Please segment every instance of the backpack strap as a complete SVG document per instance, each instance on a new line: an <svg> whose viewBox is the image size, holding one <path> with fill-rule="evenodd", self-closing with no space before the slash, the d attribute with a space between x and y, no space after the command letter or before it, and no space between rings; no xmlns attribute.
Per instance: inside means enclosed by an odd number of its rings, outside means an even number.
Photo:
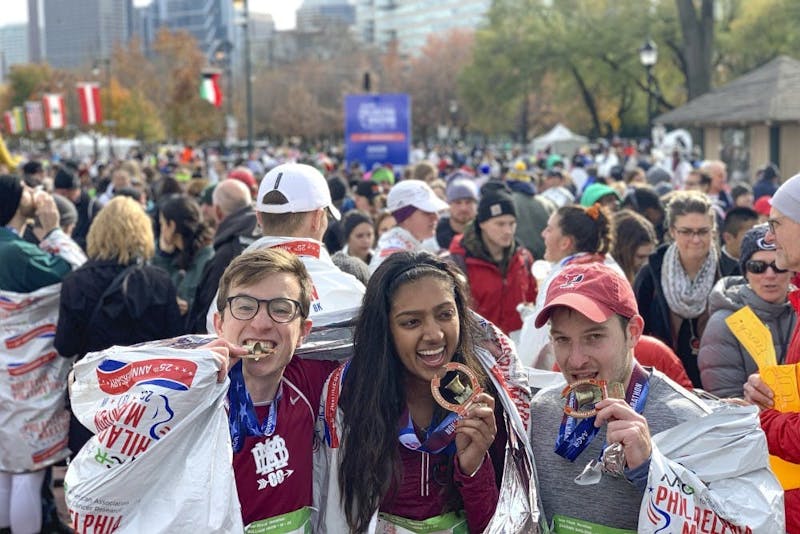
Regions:
<svg viewBox="0 0 800 534"><path fill-rule="evenodd" d="M107 287L100 297L94 308L86 327L88 328L95 322L103 306L105 299L113 293L120 285L124 284L124 279L135 269L139 267L139 264L134 264L128 266L119 273Z"/></svg>

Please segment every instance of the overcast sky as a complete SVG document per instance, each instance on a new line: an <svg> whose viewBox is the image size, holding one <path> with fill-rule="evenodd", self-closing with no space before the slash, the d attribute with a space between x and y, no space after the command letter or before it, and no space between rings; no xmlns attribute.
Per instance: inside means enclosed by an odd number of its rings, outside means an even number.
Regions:
<svg viewBox="0 0 800 534"><path fill-rule="evenodd" d="M278 29L289 29L294 27L295 23L295 12L302 2L302 0L249 0L249 9L253 12L264 12L272 14ZM0 11L0 26L9 24L22 23L27 21L27 1L19 0L3 0L3 5ZM135 6L141 6L149 4L153 0L134 0Z"/></svg>

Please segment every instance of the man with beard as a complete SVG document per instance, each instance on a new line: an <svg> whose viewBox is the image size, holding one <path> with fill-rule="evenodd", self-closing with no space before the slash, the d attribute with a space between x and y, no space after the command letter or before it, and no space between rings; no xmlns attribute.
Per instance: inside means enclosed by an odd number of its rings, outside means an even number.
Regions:
<svg viewBox="0 0 800 534"><path fill-rule="evenodd" d="M555 357L568 388L558 384L542 389L531 401L531 412L536 418L535 429L530 435L541 490L542 511L554 525L554 532L640 532L640 509L644 498L654 494L651 469L678 469L678 461L690 472L698 462L696 453L673 447L674 461L667 457L663 440L658 448L651 437L689 421L694 425L704 425L702 419L711 413L710 406L656 370L641 366L634 356L634 348L642 335L644 322L629 282L615 270L600 263L567 265L549 285L544 305L534 321L538 328L549 322ZM737 453L743 434L759 434L754 424L734 431L730 420L724 426L718 420L704 428L717 436L715 443L736 443L731 448L714 452L718 461L726 465L739 465L742 457L724 457ZM725 497L712 495L716 491L743 491L732 477L694 490L694 495L710 495L711 502L725 502ZM684 523L684 532L692 517L692 512L681 513L662 505L658 518ZM752 454L749 470L766 469L768 460L751 449L741 454ZM695 526L699 526L698 512L707 525L714 512L704 510L697 500L693 505ZM783 519L775 516L773 533L779 531ZM760 496L757 491L750 494L754 499Z"/></svg>
<svg viewBox="0 0 800 534"><path fill-rule="evenodd" d="M468 177L457 177L448 181L446 189L446 198L450 207L449 216L440 218L436 230L436 236L437 242L442 249L448 249L454 237L463 233L467 224L473 220L477 213L478 193L476 184Z"/></svg>

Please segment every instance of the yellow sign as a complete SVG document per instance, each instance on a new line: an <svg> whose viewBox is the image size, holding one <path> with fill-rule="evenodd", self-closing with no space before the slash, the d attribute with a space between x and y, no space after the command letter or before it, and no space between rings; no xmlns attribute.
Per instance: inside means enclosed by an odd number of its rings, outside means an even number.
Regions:
<svg viewBox="0 0 800 534"><path fill-rule="evenodd" d="M778 479L784 490L800 489L800 464L795 464L784 460L774 455L770 455L770 465L773 472Z"/></svg>
<svg viewBox="0 0 800 534"><path fill-rule="evenodd" d="M726 322L731 331L746 349L757 364L762 379L774 392L774 408L781 412L800 412L800 395L798 385L798 373L800 369L797 364L778 366L770 331L758 318L748 306L727 317ZM800 488L800 465L785 461L778 457L770 455L771 468L785 490Z"/></svg>
<svg viewBox="0 0 800 534"><path fill-rule="evenodd" d="M725 321L732 332L749 353L756 363L760 371L767 367L777 365L777 360L770 331L755 314L750 307L746 306L728 317Z"/></svg>

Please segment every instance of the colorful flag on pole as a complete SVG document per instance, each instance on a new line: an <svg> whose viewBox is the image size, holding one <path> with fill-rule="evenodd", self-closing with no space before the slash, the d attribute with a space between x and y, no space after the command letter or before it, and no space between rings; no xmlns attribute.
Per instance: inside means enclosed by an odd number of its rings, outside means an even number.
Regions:
<svg viewBox="0 0 800 534"><path fill-rule="evenodd" d="M15 135L21 133L24 128L24 123L20 122L15 114L14 110L4 111L4 124L6 132L11 135Z"/></svg>
<svg viewBox="0 0 800 534"><path fill-rule="evenodd" d="M22 134L21 133L25 131L27 127L24 110L21 106L15 106L11 111L15 119L15 122L18 128L18 133Z"/></svg>
<svg viewBox="0 0 800 534"><path fill-rule="evenodd" d="M216 72L203 72L202 75L203 76L200 87L200 97L217 107L222 106L222 97L223 97L219 83L220 73Z"/></svg>
<svg viewBox="0 0 800 534"><path fill-rule="evenodd" d="M42 106L42 103L37 101L26 101L24 104L26 124L27 124L27 132L40 131L44 129L44 118Z"/></svg>
<svg viewBox="0 0 800 534"><path fill-rule="evenodd" d="M16 133L16 124L13 115L12 111L5 111L4 114L4 128L7 133L12 135Z"/></svg>
<svg viewBox="0 0 800 534"><path fill-rule="evenodd" d="M47 129L63 129L66 125L66 115L65 111L64 98L62 94L45 94L42 101L44 112L45 124Z"/></svg>
<svg viewBox="0 0 800 534"><path fill-rule="evenodd" d="M87 125L101 124L103 120L102 106L100 95L100 87L98 83L86 82L77 83L77 90L81 111L81 118L82 124Z"/></svg>

